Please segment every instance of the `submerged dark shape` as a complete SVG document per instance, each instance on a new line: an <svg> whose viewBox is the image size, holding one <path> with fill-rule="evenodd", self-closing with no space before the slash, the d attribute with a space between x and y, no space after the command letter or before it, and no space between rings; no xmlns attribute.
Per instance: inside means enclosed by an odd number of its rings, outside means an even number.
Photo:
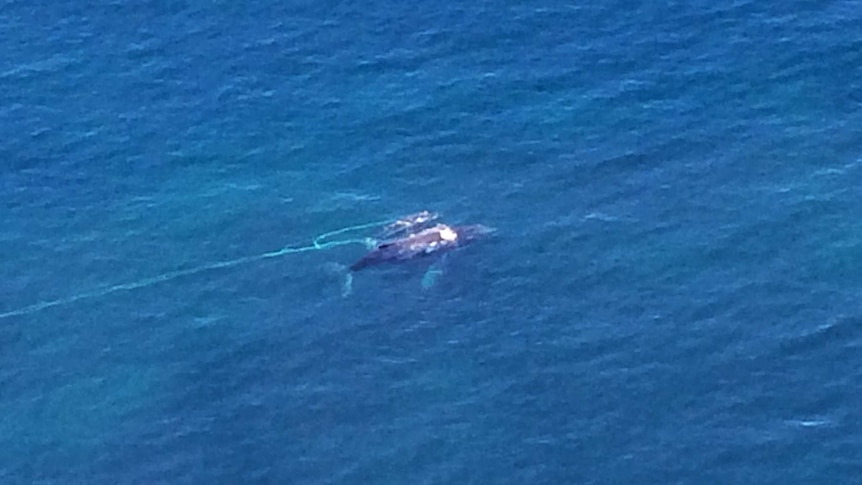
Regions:
<svg viewBox="0 0 862 485"><path fill-rule="evenodd" d="M494 232L492 228L481 225L468 225L451 227L445 224L438 224L432 227L401 237L381 243L365 256L350 267L350 271L357 271L370 266L388 262L404 261L434 254L443 253L456 249Z"/></svg>

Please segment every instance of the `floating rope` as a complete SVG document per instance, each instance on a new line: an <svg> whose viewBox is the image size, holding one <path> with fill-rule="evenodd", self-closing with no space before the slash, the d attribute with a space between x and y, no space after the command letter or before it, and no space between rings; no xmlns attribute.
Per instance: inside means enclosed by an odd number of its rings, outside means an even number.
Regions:
<svg viewBox="0 0 862 485"><path fill-rule="evenodd" d="M31 314L50 308L74 303L81 300L100 298L121 291L129 291L143 288L182 277L213 270L227 268L288 255L328 249L353 244L373 245L375 241L369 238L357 238L331 241L326 241L335 236L360 230L383 226L395 222L395 219L371 223L351 226L322 234L314 238L311 245L298 247L285 247L279 250L256 255L248 256L226 261L211 263L188 269L166 272L156 276L132 282L113 285L77 294L64 298L40 302L17 309L0 313L0 319Z"/></svg>

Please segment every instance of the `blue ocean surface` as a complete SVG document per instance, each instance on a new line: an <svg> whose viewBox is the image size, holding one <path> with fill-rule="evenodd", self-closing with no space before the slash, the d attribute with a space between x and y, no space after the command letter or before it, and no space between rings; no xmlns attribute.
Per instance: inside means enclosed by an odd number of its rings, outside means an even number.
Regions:
<svg viewBox="0 0 862 485"><path fill-rule="evenodd" d="M862 483L862 4L855 0L630 2L416 2L226 1L44 2L5 0L0 9L0 484L291 484ZM334 234L324 246L311 243L321 234L422 211L439 211L447 224L486 224L498 232L439 260L428 258L356 271L349 289L347 267L365 254L372 227Z"/></svg>

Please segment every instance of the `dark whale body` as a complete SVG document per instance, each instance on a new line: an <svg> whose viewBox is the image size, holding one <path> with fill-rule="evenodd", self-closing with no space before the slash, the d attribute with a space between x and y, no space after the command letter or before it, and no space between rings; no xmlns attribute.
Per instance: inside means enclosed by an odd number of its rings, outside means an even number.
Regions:
<svg viewBox="0 0 862 485"><path fill-rule="evenodd" d="M448 226L442 223L422 231L382 243L350 267L350 271L357 271L372 266L384 263L410 260L434 254L444 253L465 245L493 232L491 228L482 225Z"/></svg>

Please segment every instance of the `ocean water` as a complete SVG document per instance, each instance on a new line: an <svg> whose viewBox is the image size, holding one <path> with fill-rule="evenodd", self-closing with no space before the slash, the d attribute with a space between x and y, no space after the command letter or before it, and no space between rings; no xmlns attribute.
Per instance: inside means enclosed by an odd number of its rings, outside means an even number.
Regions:
<svg viewBox="0 0 862 485"><path fill-rule="evenodd" d="M516 2L32 2L0 2L0 464L0 484L241 483L334 484L862 483L862 6L858 1ZM319 234L424 210L440 211L448 223L481 223L497 228L497 235L446 257L433 286L422 287L428 261L360 271L343 297L344 268L365 254L362 243L315 249L310 242ZM374 237L370 228L337 237Z"/></svg>

